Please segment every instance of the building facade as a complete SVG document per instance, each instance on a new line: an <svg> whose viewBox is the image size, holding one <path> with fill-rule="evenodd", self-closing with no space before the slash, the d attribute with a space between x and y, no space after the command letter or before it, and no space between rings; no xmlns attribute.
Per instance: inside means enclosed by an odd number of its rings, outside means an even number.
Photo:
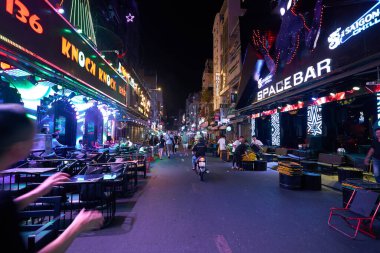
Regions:
<svg viewBox="0 0 380 253"><path fill-rule="evenodd" d="M220 11L215 17L213 31L213 45L214 87L214 111L219 110L220 119L223 123L227 123L227 117L231 108L233 108L236 101L237 93L240 81L242 66L239 17L245 12L240 7L240 1L225 0Z"/></svg>

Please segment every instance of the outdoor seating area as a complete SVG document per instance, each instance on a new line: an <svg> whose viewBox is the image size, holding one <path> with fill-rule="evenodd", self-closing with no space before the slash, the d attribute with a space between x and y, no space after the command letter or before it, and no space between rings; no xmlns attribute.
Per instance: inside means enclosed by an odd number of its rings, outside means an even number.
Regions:
<svg viewBox="0 0 380 253"><path fill-rule="evenodd" d="M67 154L71 158L27 160L23 163L18 163L16 168L0 171L0 190L9 192L15 197L19 196L34 189L49 176L57 172L64 172L70 174L70 181L55 187L47 196L40 198L29 206L21 213L22 223L22 237L29 251L33 252L41 248L50 242L71 223L82 209L100 211L104 218L103 227L107 227L113 220L115 216L117 198L131 198L136 191L140 181L145 179L149 163L145 154L121 152L111 154L107 151L83 154L76 159L72 159L72 154ZM139 171L142 176L138 177Z"/></svg>

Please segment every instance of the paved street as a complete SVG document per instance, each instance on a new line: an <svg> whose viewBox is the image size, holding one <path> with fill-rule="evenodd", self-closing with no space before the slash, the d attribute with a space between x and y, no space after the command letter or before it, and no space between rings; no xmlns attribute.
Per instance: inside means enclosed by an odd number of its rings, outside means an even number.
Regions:
<svg viewBox="0 0 380 253"><path fill-rule="evenodd" d="M327 226L328 211L331 206L341 206L341 193L324 187L321 192L284 190L278 187L278 172L270 170L265 172L246 172L230 171L230 165L215 158L208 158L208 165L211 171L205 182L201 182L191 169L189 158L183 160L180 156L170 160L165 159L154 163L146 183L133 198L120 200L116 220L112 226L102 230L86 234L76 239L68 252L124 252L142 253L175 252L235 253L272 252L332 252L380 252L380 242L361 235L355 240L351 240L334 231Z"/></svg>

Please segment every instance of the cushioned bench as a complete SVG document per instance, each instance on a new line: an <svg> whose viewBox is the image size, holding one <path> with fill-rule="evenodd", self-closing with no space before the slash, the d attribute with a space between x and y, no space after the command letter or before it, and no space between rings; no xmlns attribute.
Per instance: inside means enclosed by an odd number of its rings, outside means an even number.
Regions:
<svg viewBox="0 0 380 253"><path fill-rule="evenodd" d="M262 155L264 159L268 162L270 162L274 160L282 160L282 161L286 160L290 160L290 157L287 156L288 152L289 151L285 148L275 148L275 152L273 154L271 153L263 153Z"/></svg>
<svg viewBox="0 0 380 253"><path fill-rule="evenodd" d="M320 153L318 157L318 161L301 161L301 163L305 170L313 171L316 170L327 173L335 173L338 167L343 165L344 163L344 156L333 154Z"/></svg>

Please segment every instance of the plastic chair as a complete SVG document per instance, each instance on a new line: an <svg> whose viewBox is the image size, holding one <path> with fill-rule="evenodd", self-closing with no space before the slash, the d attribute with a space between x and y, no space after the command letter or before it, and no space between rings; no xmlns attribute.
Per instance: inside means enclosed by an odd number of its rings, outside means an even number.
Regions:
<svg viewBox="0 0 380 253"><path fill-rule="evenodd" d="M379 193L356 189L358 190L354 190L345 208L331 208L329 217L328 221L328 225L336 230L341 233L352 239L355 239L359 231L366 235L370 236L371 238L376 239L376 236L373 230L373 224L376 216L378 212L380 206L379 197ZM353 235L348 234L331 223L333 216L337 216L343 219L349 226L355 230Z"/></svg>

